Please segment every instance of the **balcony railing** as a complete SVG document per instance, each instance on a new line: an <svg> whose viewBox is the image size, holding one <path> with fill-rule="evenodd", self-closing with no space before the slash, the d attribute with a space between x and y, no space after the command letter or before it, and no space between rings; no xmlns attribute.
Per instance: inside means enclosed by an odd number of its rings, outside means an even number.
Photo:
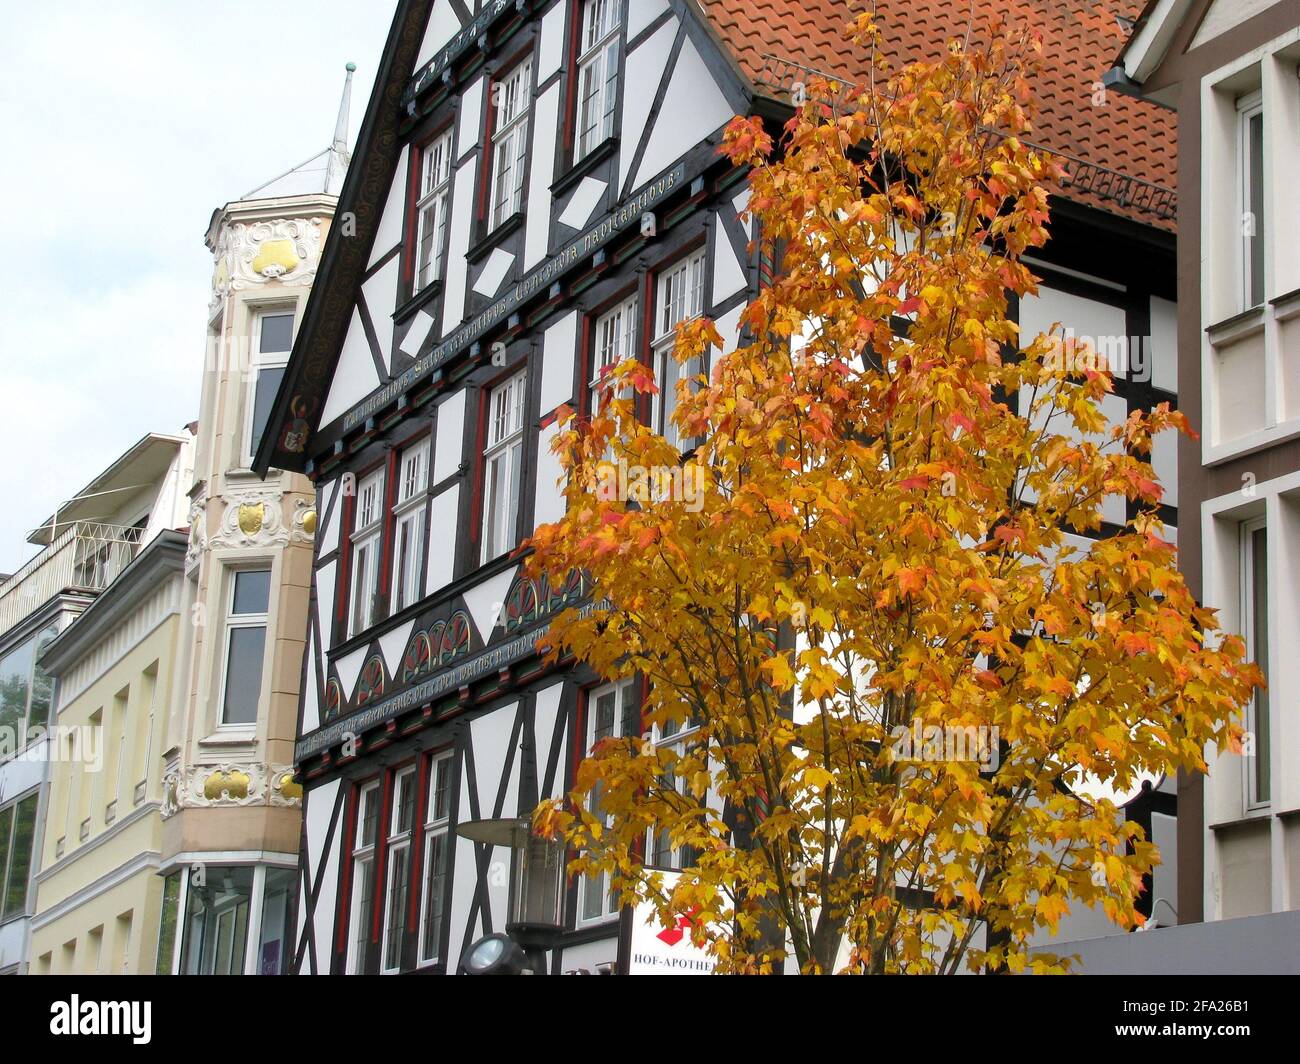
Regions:
<svg viewBox="0 0 1300 1064"><path fill-rule="evenodd" d="M96 523L75 523L61 532L50 545L0 586L0 635L10 630L57 595L67 590L100 591L107 587L137 554L144 529Z"/></svg>

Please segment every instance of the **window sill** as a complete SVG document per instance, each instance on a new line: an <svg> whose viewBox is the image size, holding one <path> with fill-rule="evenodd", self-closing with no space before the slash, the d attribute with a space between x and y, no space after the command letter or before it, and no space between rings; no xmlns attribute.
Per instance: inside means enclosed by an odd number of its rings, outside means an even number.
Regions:
<svg viewBox="0 0 1300 1064"><path fill-rule="evenodd" d="M440 297L443 290L443 280L439 279L432 282L422 290L414 295L397 308L393 315L393 320L396 325L400 325L424 307Z"/></svg>
<svg viewBox="0 0 1300 1064"><path fill-rule="evenodd" d="M580 160L572 164L567 171L553 181L549 189L553 197L560 197L574 187L597 166L603 161L611 157L618 148L619 138L615 135L611 135L601 142Z"/></svg>
<svg viewBox="0 0 1300 1064"><path fill-rule="evenodd" d="M248 745L256 741L256 725L246 727L222 729L199 740L199 745L209 747L227 747Z"/></svg>
<svg viewBox="0 0 1300 1064"><path fill-rule="evenodd" d="M504 220L470 247L465 256L468 262L476 263L507 237L522 227L525 219L525 211L522 207Z"/></svg>
<svg viewBox="0 0 1300 1064"><path fill-rule="evenodd" d="M1265 311L1265 304L1260 304L1206 327L1205 331L1211 344L1215 346L1250 335L1263 327Z"/></svg>

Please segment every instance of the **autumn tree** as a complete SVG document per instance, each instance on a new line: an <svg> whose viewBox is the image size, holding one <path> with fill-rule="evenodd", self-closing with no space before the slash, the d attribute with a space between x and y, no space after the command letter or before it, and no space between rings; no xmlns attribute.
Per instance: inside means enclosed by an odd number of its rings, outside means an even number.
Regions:
<svg viewBox="0 0 1300 1064"><path fill-rule="evenodd" d="M666 925L686 914L725 972L768 972L792 956L807 974L1024 970L1033 933L1055 927L1071 905L1097 905L1122 928L1142 921L1134 906L1157 851L1111 802L1077 796L1083 773L1122 789L1141 774L1205 771L1204 749L1238 742L1237 716L1259 674L1187 590L1155 512L1162 491L1146 458L1155 432L1188 427L1166 404L1109 427L1098 404L1113 384L1106 367L1056 334L1022 338L1008 315L1008 297L1037 291L1022 255L1045 244L1054 162L1030 146L1032 42L993 30L991 43L888 73L875 59L858 89L817 82L775 143L758 119L734 119L724 141L727 158L750 171L752 219L776 276L743 313L744 339L733 351L707 319L679 328L674 441L654 434L644 421L656 384L641 362L613 366L589 419L567 414L556 446L566 475L567 514L534 535L533 574L587 570L595 584L596 609L563 613L551 632L551 653L586 663L603 678L641 677L644 736L602 740L578 768L574 793L536 811L537 830L565 836L575 849L574 874L603 872L624 903L651 900ZM1067 532L1100 533L1102 500L1117 495L1141 504L1138 516L1085 551L1068 546ZM687 855L680 878L648 867L647 845ZM850 32L875 55L878 33L866 16ZM1034 954L1033 970L1061 970L1066 961ZM951 736L977 736L976 749L953 752ZM690 741L670 748L655 737L689 732Z"/></svg>

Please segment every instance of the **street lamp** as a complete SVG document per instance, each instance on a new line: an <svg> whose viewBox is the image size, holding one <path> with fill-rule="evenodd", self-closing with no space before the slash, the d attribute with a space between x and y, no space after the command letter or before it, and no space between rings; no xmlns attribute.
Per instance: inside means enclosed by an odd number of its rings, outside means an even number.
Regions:
<svg viewBox="0 0 1300 1064"><path fill-rule="evenodd" d="M511 855L506 935L491 935L474 943L464 955L461 966L470 974L521 974L525 970L542 975L545 968L545 951L553 946L564 929L563 919L565 848L563 840L552 840L533 834L528 818L503 818L471 821L457 827L457 836L482 844L509 847Z"/></svg>

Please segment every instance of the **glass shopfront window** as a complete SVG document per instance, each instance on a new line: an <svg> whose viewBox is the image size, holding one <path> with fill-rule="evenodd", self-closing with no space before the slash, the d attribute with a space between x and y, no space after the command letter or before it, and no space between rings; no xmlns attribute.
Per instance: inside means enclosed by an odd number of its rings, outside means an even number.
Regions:
<svg viewBox="0 0 1300 1064"><path fill-rule="evenodd" d="M289 969L290 913L296 869L250 865L210 866L188 872L179 974L201 975L280 974Z"/></svg>

